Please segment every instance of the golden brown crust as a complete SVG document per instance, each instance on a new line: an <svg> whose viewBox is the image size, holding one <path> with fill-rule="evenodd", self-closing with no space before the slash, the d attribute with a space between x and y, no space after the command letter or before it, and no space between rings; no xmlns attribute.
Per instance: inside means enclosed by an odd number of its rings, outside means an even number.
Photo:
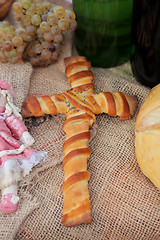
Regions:
<svg viewBox="0 0 160 240"><path fill-rule="evenodd" d="M77 134L69 138L64 142L63 147L63 151L65 151L65 147L66 149L69 145L81 140L86 139L90 139L91 135L90 136L90 132L84 132Z"/></svg>
<svg viewBox="0 0 160 240"><path fill-rule="evenodd" d="M90 151L88 147L88 141L91 135L90 134L89 129L96 120L95 114L108 113L109 116L120 116L120 119L129 119L134 112L136 106L135 103L135 99L130 96L127 96L120 92L114 94L107 92L106 93L94 94L93 91L95 87L93 81L93 73L88 69L91 67L90 62L86 61L85 57L77 57L65 58L66 70L65 72L72 89L58 95L54 94L49 99L49 96L38 98L42 111L43 112L48 114L53 113L53 114L58 113L66 114L66 120L63 125L63 129L66 134L66 138L62 148L65 156L63 162L64 177L63 192L64 198L62 224L65 226L75 226L82 223L91 223L91 212L90 208L91 204L89 198L88 184L89 178L89 173L87 170L87 162L90 156ZM25 107L26 114L24 115L30 114L30 108Z"/></svg>
<svg viewBox="0 0 160 240"><path fill-rule="evenodd" d="M43 113L40 105L36 97L32 96L28 98L28 103L30 107L31 111L35 117L39 117L44 116L44 113Z"/></svg>
<svg viewBox="0 0 160 240"><path fill-rule="evenodd" d="M88 77L90 82L92 82L92 81L94 77L93 72L89 70L83 70L85 71L78 72L74 74L69 77L68 78L69 83L71 84L76 81L82 80L84 78Z"/></svg>
<svg viewBox="0 0 160 240"><path fill-rule="evenodd" d="M76 149L70 152L64 157L63 162L63 170L65 166L72 158L73 158L77 156L81 156L86 155L88 159L90 156L90 149L88 148L82 148L80 149Z"/></svg>
<svg viewBox="0 0 160 240"><path fill-rule="evenodd" d="M135 151L137 160L140 167L145 176L147 176L159 190L160 188L160 145L159 147L160 139L160 84L159 84L151 90L146 99L142 105L140 109L136 120L135 133Z"/></svg>
<svg viewBox="0 0 160 240"><path fill-rule="evenodd" d="M78 72L80 71L78 70L82 71L87 70L91 67L91 63L88 61L82 61L78 62L75 62L67 66L65 71L65 75L68 77L69 77L74 74Z"/></svg>
<svg viewBox="0 0 160 240"><path fill-rule="evenodd" d="M28 101L24 101L22 104L22 117L25 118L33 117L33 113L31 111L30 107L28 103Z"/></svg>
<svg viewBox="0 0 160 240"><path fill-rule="evenodd" d="M112 94L113 93L107 92L105 92L103 93L106 99L108 107L108 115L111 116L115 117L116 115L116 107L114 98Z"/></svg>
<svg viewBox="0 0 160 240"><path fill-rule="evenodd" d="M42 95L41 100L42 98L48 108L49 112L49 114L57 114L58 112L56 107L52 100L49 96L43 96Z"/></svg>
<svg viewBox="0 0 160 240"><path fill-rule="evenodd" d="M133 116L134 113L137 106L137 97L134 95L125 95L127 101L129 106L131 116Z"/></svg>
<svg viewBox="0 0 160 240"><path fill-rule="evenodd" d="M62 217L62 222L63 226L67 226L67 227L71 226L75 226L80 224L82 223L91 224L91 213L90 208L91 204L90 200L86 199L83 204L78 207L74 209L70 212L66 214L65 213Z"/></svg>
<svg viewBox="0 0 160 240"><path fill-rule="evenodd" d="M139 123L140 124L136 124L136 131L139 132L160 128L160 107L156 107L158 108L155 108L151 111L145 116L142 119ZM138 118L137 121L138 123Z"/></svg>
<svg viewBox="0 0 160 240"><path fill-rule="evenodd" d="M53 94L55 95L51 95L55 98L55 101L60 102L65 102L65 100L63 96L61 95L63 94Z"/></svg>
<svg viewBox="0 0 160 240"><path fill-rule="evenodd" d="M29 97L27 101L23 103L22 108L22 116L25 117L26 117L26 116L28 112L29 116L40 117L44 116L44 113L43 113L39 103L36 97L32 96L30 97Z"/></svg>
<svg viewBox="0 0 160 240"><path fill-rule="evenodd" d="M90 103L93 107L94 113L97 114L101 114L103 111L102 110L96 101L93 96L87 96L85 99L86 101Z"/></svg>
<svg viewBox="0 0 160 240"><path fill-rule="evenodd" d="M68 99L71 104L76 108L82 110L87 113L87 114L92 116L95 121L95 116L93 112L90 108L90 105L86 102L84 102L84 101L80 99L71 92L69 91L65 91L67 92L63 93L63 96L67 98L65 99Z"/></svg>
<svg viewBox="0 0 160 240"><path fill-rule="evenodd" d="M138 114L136 121L136 127L135 125L136 131L142 131L153 128L157 128L157 125L158 127L160 121L159 120L158 116L159 114L155 117L152 116L157 113L158 113L160 106L160 102L159 98L160 94L160 84L158 84L158 85L153 88L152 88L144 102Z"/></svg>
<svg viewBox="0 0 160 240"><path fill-rule="evenodd" d="M64 58L64 62L66 67L71 64L78 62L82 62L88 60L83 56L72 56Z"/></svg>
<svg viewBox="0 0 160 240"><path fill-rule="evenodd" d="M120 120L129 119L132 117L130 113L130 110L129 105L124 94L125 93L120 92L116 92L117 95L119 95L121 103L121 109Z"/></svg>
<svg viewBox="0 0 160 240"><path fill-rule="evenodd" d="M27 100L23 102L22 107L22 116L25 118L34 116L35 117L41 117L45 115L43 114L50 114L54 115L60 113L61 113L65 114L66 110L65 98L60 94L54 94L51 96L45 96L37 97L33 96L28 98Z"/></svg>
<svg viewBox="0 0 160 240"><path fill-rule="evenodd" d="M72 185L80 181L86 180L88 181L90 177L90 175L88 171L83 171L85 172L78 172L71 176L65 181L63 185L62 192L64 193L67 189L68 188Z"/></svg>
<svg viewBox="0 0 160 240"><path fill-rule="evenodd" d="M85 113L86 114L82 114L66 119L65 122L63 124L62 128L65 132L65 129L69 123L73 123L72 124L75 122L76 122L84 120L90 120L94 119L90 116L92 115L89 115Z"/></svg>
<svg viewBox="0 0 160 240"><path fill-rule="evenodd" d="M77 87L75 87L74 86L73 91L75 94L79 94L85 92L86 90L88 94L89 94L92 93L95 88L95 87L94 83L89 83L81 85ZM90 90L90 92L88 93L88 90Z"/></svg>

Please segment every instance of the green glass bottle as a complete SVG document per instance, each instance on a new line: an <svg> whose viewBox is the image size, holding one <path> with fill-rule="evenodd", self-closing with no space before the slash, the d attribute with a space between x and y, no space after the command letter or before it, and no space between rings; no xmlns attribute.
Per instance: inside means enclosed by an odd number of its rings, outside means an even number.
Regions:
<svg viewBox="0 0 160 240"><path fill-rule="evenodd" d="M91 61L92 66L103 67L111 67L119 65L129 60L132 46L131 41L132 17L133 4L133 0L73 0L73 9L76 15L76 19L78 24L77 30L75 32L75 44L79 54L87 57L88 60Z"/></svg>

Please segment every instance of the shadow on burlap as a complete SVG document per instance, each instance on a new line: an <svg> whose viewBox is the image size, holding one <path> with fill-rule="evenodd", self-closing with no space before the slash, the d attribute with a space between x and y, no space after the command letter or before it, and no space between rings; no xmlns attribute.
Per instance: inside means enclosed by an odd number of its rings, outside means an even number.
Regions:
<svg viewBox="0 0 160 240"><path fill-rule="evenodd" d="M136 82L132 75L129 63L110 69L92 68L95 77L94 80L96 88L94 92L107 91L115 92L122 91L126 94L130 94L137 95L138 101L138 107L132 119L123 121L118 118L112 118L104 114L97 116L96 126L92 128L97 131L89 144L91 151L91 156L88 162L88 167L91 177L89 183L92 217L92 221L91 225L82 225L75 227L67 228L62 226L61 221L63 202L62 190L63 178L62 162L63 158L62 147L65 137L62 127L65 117L60 115L39 119L27 120L26 123L31 133L35 140L34 148L47 151L49 156L48 161L37 166L33 170L19 185L20 204L17 212L9 215L0 215L0 239L33 240L51 239L59 240L63 239L75 240L106 239L115 240L121 239L130 240L135 239L156 240L160 239L160 195L158 190L142 173L137 163L134 148L134 131L136 118L141 105L150 91ZM62 49L61 57L54 65L44 68L37 68L33 69L28 63L14 66L0 64L0 78L12 84L16 91L16 101L19 106L28 95L49 95L62 92L70 88L64 73L65 69L63 58L69 56L73 53L71 46L72 40L71 36L66 36Z"/></svg>

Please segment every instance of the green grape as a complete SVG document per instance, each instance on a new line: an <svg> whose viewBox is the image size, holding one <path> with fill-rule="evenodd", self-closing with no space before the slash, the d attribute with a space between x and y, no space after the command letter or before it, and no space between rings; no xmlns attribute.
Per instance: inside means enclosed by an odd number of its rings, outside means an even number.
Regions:
<svg viewBox="0 0 160 240"><path fill-rule="evenodd" d="M62 30L67 30L69 27L69 23L67 19L63 18L64 19L60 19L58 22L58 27Z"/></svg>
<svg viewBox="0 0 160 240"><path fill-rule="evenodd" d="M25 47L26 46L22 45L18 47L17 48L17 53L21 55L22 54L23 54Z"/></svg>
<svg viewBox="0 0 160 240"><path fill-rule="evenodd" d="M36 4L32 3L29 9L25 10L27 11L25 12L30 11L33 13L33 16L36 12Z"/></svg>
<svg viewBox="0 0 160 240"><path fill-rule="evenodd" d="M23 39L24 41L26 38L26 33L24 29L21 29L17 30L17 35Z"/></svg>
<svg viewBox="0 0 160 240"><path fill-rule="evenodd" d="M12 42L10 41L6 41L3 43L3 47L4 51L9 52L14 48L14 46Z"/></svg>
<svg viewBox="0 0 160 240"><path fill-rule="evenodd" d="M18 36L14 36L12 39L12 43L14 44L14 47L20 47L23 43L23 39L22 38Z"/></svg>
<svg viewBox="0 0 160 240"><path fill-rule="evenodd" d="M5 19L3 22L3 27L5 27L9 26L10 28L14 28L14 27L9 25L11 24L7 21Z"/></svg>
<svg viewBox="0 0 160 240"><path fill-rule="evenodd" d="M66 10L65 12L66 12L65 18L70 22L73 22L74 21L76 17L74 12L70 10Z"/></svg>
<svg viewBox="0 0 160 240"><path fill-rule="evenodd" d="M34 44L35 43L31 42L28 47L27 50L27 55L30 57L35 57L36 55L35 51L34 50Z"/></svg>
<svg viewBox="0 0 160 240"><path fill-rule="evenodd" d="M27 26L26 29L26 34L33 36L35 36L36 30L37 30L35 26L31 25L29 26Z"/></svg>
<svg viewBox="0 0 160 240"><path fill-rule="evenodd" d="M15 48L11 50L10 53L10 57L13 58L11 57L16 57L17 55L17 50Z"/></svg>
<svg viewBox="0 0 160 240"><path fill-rule="evenodd" d="M15 2L14 4L13 2L12 8L15 13L22 13L22 4L19 2Z"/></svg>
<svg viewBox="0 0 160 240"><path fill-rule="evenodd" d="M52 33L50 32L46 33L44 33L44 40L49 42L53 40L54 37Z"/></svg>
<svg viewBox="0 0 160 240"><path fill-rule="evenodd" d="M16 32L14 26L11 25L6 21L2 22L0 22L0 31L4 30L3 31L3 40L0 41L0 50L1 48L0 55L0 62L4 62L3 63L7 62L16 63L20 61L21 61L22 55L24 51L24 44L23 39L19 36L18 35L20 30Z"/></svg>
<svg viewBox="0 0 160 240"><path fill-rule="evenodd" d="M5 37L5 41L12 41L12 39L13 35L6 34Z"/></svg>
<svg viewBox="0 0 160 240"><path fill-rule="evenodd" d="M0 28L0 41L5 39L5 35L4 30L3 32Z"/></svg>
<svg viewBox="0 0 160 240"><path fill-rule="evenodd" d="M13 4L12 8L14 12L14 16L16 20L20 22L22 27L25 28L17 31L7 22L0 22L0 62L8 62L14 63L19 62L22 58L22 54L24 59L29 60L33 66L45 66L57 60L59 56L59 52L63 36L68 30L73 31L77 28L77 24L75 20L75 15L73 11L67 10L60 6L57 6L47 1L37 0L19 0Z"/></svg>
<svg viewBox="0 0 160 240"><path fill-rule="evenodd" d="M29 8L31 5L31 0L21 0L22 6L22 8L26 9L30 9Z"/></svg>
<svg viewBox="0 0 160 240"><path fill-rule="evenodd" d="M47 22L43 22L40 24L40 28L43 34L44 33L50 32L51 29L49 24Z"/></svg>
<svg viewBox="0 0 160 240"><path fill-rule="evenodd" d="M18 13L20 14L15 14L14 16L15 20L19 22L22 21L23 15L24 14Z"/></svg>
<svg viewBox="0 0 160 240"><path fill-rule="evenodd" d="M4 53L2 49L0 49L0 62L6 63L8 61L7 58Z"/></svg>
<svg viewBox="0 0 160 240"><path fill-rule="evenodd" d="M43 36L43 34L40 28L37 28L37 34L38 38L42 38Z"/></svg>
<svg viewBox="0 0 160 240"><path fill-rule="evenodd" d="M49 59L51 57L52 53L47 49L43 49L42 53L41 54L42 58L45 60Z"/></svg>
<svg viewBox="0 0 160 240"><path fill-rule="evenodd" d="M58 19L56 15L54 13L50 12L49 12L47 16L47 21L50 25L54 25L58 23Z"/></svg>
<svg viewBox="0 0 160 240"><path fill-rule="evenodd" d="M26 40L24 41L29 42L33 41L34 37L35 36L27 35L26 36Z"/></svg>
<svg viewBox="0 0 160 240"><path fill-rule="evenodd" d="M40 3L37 3L36 6L36 12L35 10L36 14L38 14L40 16L43 14L42 7Z"/></svg>
<svg viewBox="0 0 160 240"><path fill-rule="evenodd" d="M8 59L14 57L18 56L17 55L17 52L15 48L14 48L10 51L4 51L5 54Z"/></svg>
<svg viewBox="0 0 160 240"><path fill-rule="evenodd" d="M41 22L41 17L37 14L36 14L32 16L31 19L31 23L36 26L40 26L39 25Z"/></svg>
<svg viewBox="0 0 160 240"><path fill-rule="evenodd" d="M58 18L64 18L66 13L64 8L60 6L55 6L53 9L53 11Z"/></svg>
<svg viewBox="0 0 160 240"><path fill-rule="evenodd" d="M5 26L3 29L6 35L13 35L14 33L14 28L13 28L9 26Z"/></svg>
<svg viewBox="0 0 160 240"><path fill-rule="evenodd" d="M49 12L48 11L52 8L52 4L49 2L44 2L42 3L42 7L43 13Z"/></svg>
<svg viewBox="0 0 160 240"><path fill-rule="evenodd" d="M36 54L40 54L41 53L43 49L42 45L38 43L38 45L37 43L34 47L34 51Z"/></svg>
<svg viewBox="0 0 160 240"><path fill-rule="evenodd" d="M54 39L54 42L58 43L62 42L63 38L63 35L61 34L57 34L59 35L55 35L53 41Z"/></svg>
<svg viewBox="0 0 160 240"><path fill-rule="evenodd" d="M31 17L35 14L36 14L35 10L31 8L30 8L28 9L27 9L25 13L27 13L25 14Z"/></svg>
<svg viewBox="0 0 160 240"><path fill-rule="evenodd" d="M28 26L31 25L31 17L28 15L23 15L22 20L22 22L24 26Z"/></svg>
<svg viewBox="0 0 160 240"><path fill-rule="evenodd" d="M61 32L60 28L56 25L55 25L51 27L51 31L53 35L56 35L61 33Z"/></svg>
<svg viewBox="0 0 160 240"><path fill-rule="evenodd" d="M47 49L48 48L50 47L51 43L49 42L43 41L42 43L42 47Z"/></svg>

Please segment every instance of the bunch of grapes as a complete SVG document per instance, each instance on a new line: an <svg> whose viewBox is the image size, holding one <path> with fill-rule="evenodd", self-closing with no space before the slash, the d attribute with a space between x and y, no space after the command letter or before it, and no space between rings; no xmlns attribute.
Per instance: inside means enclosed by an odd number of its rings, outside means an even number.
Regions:
<svg viewBox="0 0 160 240"><path fill-rule="evenodd" d="M2 21L4 22L0 22L0 62L5 63L9 62L14 63L18 63L16 62L22 61L22 58L25 47L25 31L23 30L16 31L14 27L10 25L8 21Z"/></svg>
<svg viewBox="0 0 160 240"><path fill-rule="evenodd" d="M60 6L57 6L49 2L40 2L40 0L21 0L13 4L13 9L16 20L20 22L22 27L25 29L27 46L24 55L25 59L29 59L34 66L41 66L50 64L57 60L59 56L60 44L63 40L64 36L68 30L73 31L77 28L77 24L75 20L75 15L73 11L67 10Z"/></svg>

